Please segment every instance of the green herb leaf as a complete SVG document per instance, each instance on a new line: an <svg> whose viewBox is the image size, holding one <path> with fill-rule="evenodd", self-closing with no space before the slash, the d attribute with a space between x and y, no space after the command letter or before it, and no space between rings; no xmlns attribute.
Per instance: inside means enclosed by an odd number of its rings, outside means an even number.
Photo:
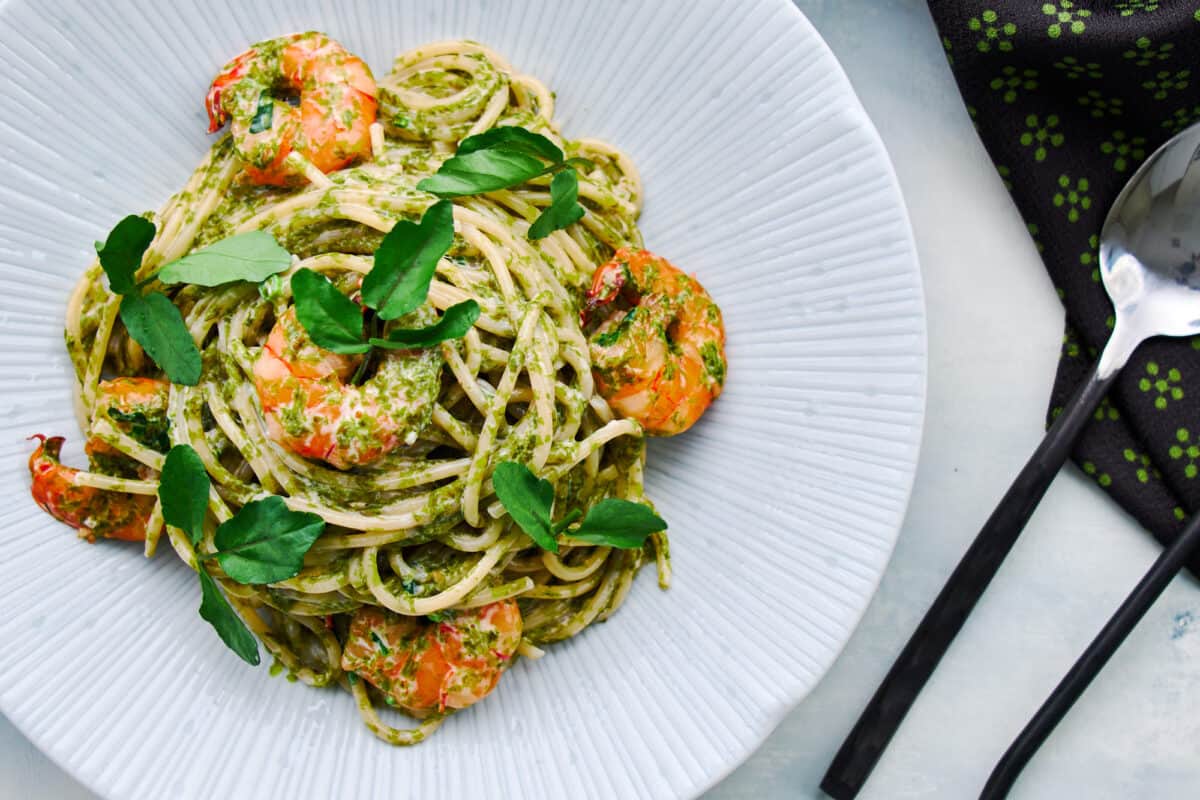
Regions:
<svg viewBox="0 0 1200 800"><path fill-rule="evenodd" d="M585 215L585 210L578 202L578 178L574 169L565 169L554 176L550 186L551 202L542 212L529 229L528 234L529 239L538 240L544 238L555 231L564 229L578 221Z"/></svg>
<svg viewBox="0 0 1200 800"><path fill-rule="evenodd" d="M476 300L467 300L446 309L438 322L431 326L418 329L397 329L391 331L386 339L372 337L369 342L376 347L388 349L406 349L430 347L443 341L461 338L471 329L480 314L480 308Z"/></svg>
<svg viewBox="0 0 1200 800"><path fill-rule="evenodd" d="M667 523L646 505L609 497L590 508L581 524L576 528L566 532L568 537L593 544L602 545L625 549L633 549L643 546L647 535L667 529Z"/></svg>
<svg viewBox="0 0 1200 800"><path fill-rule="evenodd" d="M126 431L135 441L162 453L166 453L170 447L168 432L169 425L165 414L156 414L152 417L143 411L134 411L126 412L114 407L109 407L104 411L112 421L127 426Z"/></svg>
<svg viewBox="0 0 1200 800"><path fill-rule="evenodd" d="M97 247L100 263L108 278L112 291L117 294L126 294L132 292L136 286L135 276L141 265L143 255L155 236L155 227L153 223L137 215L129 215L120 221L110 232L105 242Z"/></svg>
<svg viewBox="0 0 1200 800"><path fill-rule="evenodd" d="M282 275L276 274L269 277L260 283L258 289L259 296L265 301L274 304L282 298L283 291L284 290Z"/></svg>
<svg viewBox="0 0 1200 800"><path fill-rule="evenodd" d="M551 512L554 499L554 490L551 482L539 478L524 465L516 462L506 461L498 464L492 476L493 486L498 497L511 517L536 544L546 550L557 553L558 549L551 520Z"/></svg>
<svg viewBox="0 0 1200 800"><path fill-rule="evenodd" d="M370 345L363 340L363 315L360 307L340 292L325 276L308 269L301 269L292 276L291 283L297 318L316 344L324 349L343 354L364 353L370 349Z"/></svg>
<svg viewBox="0 0 1200 800"><path fill-rule="evenodd" d="M387 320L395 319L416 309L424 303L439 260L447 253L453 242L454 231L452 203L444 200L433 204L424 214L419 224L406 221L397 221L374 253L374 265L362 282L362 294L365 304L378 312L380 318Z"/></svg>
<svg viewBox="0 0 1200 800"><path fill-rule="evenodd" d="M198 571L202 594L202 600L199 610L200 616L210 623L227 646L246 662L252 665L258 665L260 660L257 640L230 605L214 579L201 567Z"/></svg>
<svg viewBox="0 0 1200 800"><path fill-rule="evenodd" d="M448 198L489 192L519 185L543 173L546 168L542 160L523 152L500 149L487 149L454 156L442 164L437 173L419 182L417 188L443 198Z"/></svg>
<svg viewBox="0 0 1200 800"><path fill-rule="evenodd" d="M564 156L562 150L547 137L517 126L501 126L467 138L459 144L456 154L462 156L481 150L494 149L526 154L555 162L561 162Z"/></svg>
<svg viewBox="0 0 1200 800"><path fill-rule="evenodd" d="M601 333L597 333L593 334L593 342L600 347L609 347L618 342L623 334L627 331L637 315L638 309L636 306L628 310L617 325Z"/></svg>
<svg viewBox="0 0 1200 800"><path fill-rule="evenodd" d="M315 513L290 511L281 497L271 497L247 503L231 518L220 525L215 533L216 557L222 568L231 579L241 584L264 584L286 580L298 574L302 568L305 555L324 529L325 522Z"/></svg>
<svg viewBox="0 0 1200 800"><path fill-rule="evenodd" d="M287 269L291 262L291 255L268 233L257 230L225 238L191 253L162 267L156 277L165 284L188 283L208 287L238 281L260 282L271 276Z"/></svg>
<svg viewBox="0 0 1200 800"><path fill-rule="evenodd" d="M166 457L160 477L158 496L162 506L162 514L165 522L185 532L194 546L198 544L203 536L203 523L206 515L211 484L205 466L196 451L190 445L180 444L171 448Z"/></svg>
<svg viewBox="0 0 1200 800"><path fill-rule="evenodd" d="M249 133L254 134L262 132L272 127L274 102L270 95L265 91L260 94L256 111L249 128Z"/></svg>
<svg viewBox="0 0 1200 800"><path fill-rule="evenodd" d="M574 158L564 161L564 153L553 141L541 135L517 126L502 126L468 138L460 143L455 156L444 162L436 174L421 181L418 188L441 197L453 197L482 193L516 186L540 175L570 168L577 164L592 168L592 162L582 158Z"/></svg>
<svg viewBox="0 0 1200 800"><path fill-rule="evenodd" d="M141 345L149 356L166 374L173 383L192 386L198 383L202 367L200 354L178 308L162 293L151 293L144 296L133 294L125 294L120 303L119 315L131 337Z"/></svg>

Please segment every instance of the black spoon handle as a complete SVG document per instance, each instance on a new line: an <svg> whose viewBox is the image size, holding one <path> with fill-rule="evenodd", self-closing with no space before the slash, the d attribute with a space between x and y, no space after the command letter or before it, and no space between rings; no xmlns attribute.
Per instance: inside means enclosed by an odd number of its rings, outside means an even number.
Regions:
<svg viewBox="0 0 1200 800"><path fill-rule="evenodd" d="M1066 675L1002 757L989 778L981 795L981 800L999 800L1006 796L1022 769L1080 696L1178 572L1200 546L1200 513L1193 516L1185 530L1158 558Z"/></svg>
<svg viewBox="0 0 1200 800"><path fill-rule="evenodd" d="M1004 560L1117 374L1101 377L1094 371L1060 414L966 552L838 751L820 785L823 791L837 800L850 800L857 795L906 714Z"/></svg>

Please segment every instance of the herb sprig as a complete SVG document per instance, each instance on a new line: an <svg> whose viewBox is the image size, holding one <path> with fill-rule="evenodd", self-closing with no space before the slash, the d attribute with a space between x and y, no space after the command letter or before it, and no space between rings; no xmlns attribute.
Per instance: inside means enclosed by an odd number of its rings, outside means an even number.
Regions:
<svg viewBox="0 0 1200 800"><path fill-rule="evenodd" d="M112 291L120 296L119 316L130 336L139 343L150 357L167 375L172 382L185 385L197 385L201 371L201 357L177 307L161 292L142 293L143 285L135 280L143 257L155 234L155 227L152 222L136 215L130 215L121 220L112 230L103 244L97 243L97 252Z"/></svg>
<svg viewBox="0 0 1200 800"><path fill-rule="evenodd" d="M518 186L541 175L554 174L550 187L551 202L530 227L528 235L530 239L541 239L576 222L584 216L585 210L578 202L578 181L577 168L590 169L594 167L590 160L578 157L568 159L557 145L546 137L518 126L503 126L466 138L461 142L455 155L443 163L435 174L418 183L417 188L443 198L450 198L484 193Z"/></svg>
<svg viewBox="0 0 1200 800"><path fill-rule="evenodd" d="M216 560L229 579L242 584L263 584L287 580L301 572L305 555L324 530L324 521L316 514L289 510L281 497L271 496L245 504L234 516L218 525L212 539L216 549L210 553L197 555L197 569L202 595L199 614L213 626L222 640L244 660L253 665L260 663L257 641L220 590L219 585L208 573L204 562ZM181 529L195 547L202 543L211 485L204 464L194 449L187 445L176 445L168 452L160 478L158 494L166 524Z"/></svg>
<svg viewBox="0 0 1200 800"><path fill-rule="evenodd" d="M558 552L557 536L563 534L575 540L622 549L640 548L650 534L667 529L667 523L646 505L616 498L607 498L588 509L586 514L574 508L555 523L552 516L555 494L551 482L537 477L526 465L506 460L498 464L492 475L493 485L498 498L517 525L540 547L551 552Z"/></svg>
<svg viewBox="0 0 1200 800"><path fill-rule="evenodd" d="M137 277L145 252L155 237L156 225L142 217L131 214L118 222L103 243L95 243L99 259L113 292L120 296L119 316L129 334L174 383L192 386L199 382L202 358L178 308L161 292L144 290L155 279L164 284L189 283L210 286L241 280L258 282L287 268L292 258L268 233L257 231L226 238L165 265L153 275L138 282Z"/></svg>
<svg viewBox="0 0 1200 800"><path fill-rule="evenodd" d="M438 262L449 250L453 242L453 210L450 201L442 200L430 207L419 222L398 221L375 251L373 268L363 279L361 290L363 308L344 295L327 277L307 269L298 270L291 278L291 287L297 318L315 343L324 349L343 354L368 354L373 348L406 349L431 346L464 336L479 317L480 309L477 301L467 300L446 309L437 323L423 328L391 330L385 339L374 334L375 320L391 321L410 313L425 304Z"/></svg>

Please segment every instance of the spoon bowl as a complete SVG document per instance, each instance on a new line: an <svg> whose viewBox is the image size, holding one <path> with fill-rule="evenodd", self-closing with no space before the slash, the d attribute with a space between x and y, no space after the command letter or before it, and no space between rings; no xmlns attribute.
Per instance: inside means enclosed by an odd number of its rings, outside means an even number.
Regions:
<svg viewBox="0 0 1200 800"><path fill-rule="evenodd" d="M1108 347L1114 350L1105 366L1111 369L1122 365L1137 344L1155 335L1184 336L1200 333L1200 126L1193 126L1178 134L1149 156L1127 183L1110 209L1100 236L1099 274L1115 310L1114 335Z"/></svg>

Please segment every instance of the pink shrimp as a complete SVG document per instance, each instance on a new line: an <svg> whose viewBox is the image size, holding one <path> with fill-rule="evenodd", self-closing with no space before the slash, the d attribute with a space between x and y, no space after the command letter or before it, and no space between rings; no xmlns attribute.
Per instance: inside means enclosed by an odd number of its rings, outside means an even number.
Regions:
<svg viewBox="0 0 1200 800"><path fill-rule="evenodd" d="M282 186L304 182L304 159L326 174L371 155L370 125L375 122L377 110L377 85L366 63L323 33L305 32L259 42L230 61L213 81L206 98L211 133L220 129L227 120L232 120L231 132L247 176L251 183ZM299 93L299 109L275 97L276 92ZM303 158L289 158L294 153Z"/></svg>
<svg viewBox="0 0 1200 800"><path fill-rule="evenodd" d="M279 317L254 367L256 386L272 439L304 457L323 460L340 469L372 463L403 444L412 444L431 418L438 391L441 361L440 351L434 348L417 351L392 350L381 355L377 372L361 386L347 383L362 357L343 356L321 349L313 342L296 317L294 306Z"/></svg>
<svg viewBox="0 0 1200 800"><path fill-rule="evenodd" d="M154 505L154 497L79 485L75 479L80 471L61 463L60 458L64 437L48 437L38 434L39 444L29 459L33 496L38 505L57 519L80 530L82 537L94 542L97 537L137 541L144 540L147 521ZM92 425L102 417L145 447L162 451L167 448L167 423L166 412L169 384L163 380L141 377L120 377L98 383ZM146 479L153 471L114 448L103 439L93 434L88 439L85 448L93 471L118 477Z"/></svg>
<svg viewBox="0 0 1200 800"><path fill-rule="evenodd" d="M397 705L419 716L432 712L465 708L481 700L495 688L503 671L507 668L521 641L522 619L516 601L504 600L478 608L451 612L436 622L398 615L376 607L364 607L355 612L343 652L342 669L355 673L389 695Z"/></svg>
<svg viewBox="0 0 1200 800"><path fill-rule="evenodd" d="M638 421L649 434L669 436L683 432L695 423L723 389L726 366L724 351L725 334L720 310L698 281L651 252L622 249L596 271L580 318L586 326L594 313L624 299L625 308L614 308L589 338L593 368L599 391L618 414Z"/></svg>
<svg viewBox="0 0 1200 800"><path fill-rule="evenodd" d="M77 485L73 478L79 471L61 463L59 458L64 437L46 437L38 433L39 444L29 459L29 467L32 479L32 494L36 503L53 517L80 531L80 536L93 543L97 537L134 541L145 540L146 524L155 502L154 496L136 495Z"/></svg>

